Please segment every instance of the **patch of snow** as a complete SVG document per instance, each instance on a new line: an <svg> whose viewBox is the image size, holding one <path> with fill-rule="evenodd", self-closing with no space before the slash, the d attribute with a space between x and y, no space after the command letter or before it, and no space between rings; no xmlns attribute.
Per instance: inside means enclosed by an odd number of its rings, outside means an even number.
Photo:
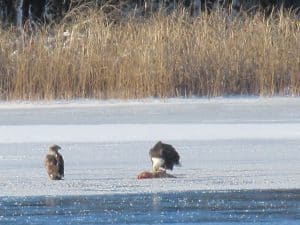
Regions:
<svg viewBox="0 0 300 225"><path fill-rule="evenodd" d="M89 143L94 142L98 143L107 142L123 142L164 140L166 141L183 140L187 141L200 140L262 140L300 140L300 123L290 124L283 124L278 124L114 124L92 125L40 125L4 126L0 126L0 143L41 143L45 142L66 143L76 142L77 143Z"/></svg>
<svg viewBox="0 0 300 225"><path fill-rule="evenodd" d="M200 98L196 97L194 98L175 98L159 99L155 98L135 99L126 100L116 99L105 100L87 99L65 100L56 100L28 101L23 100L13 101L0 101L0 109L11 109L34 108L55 108L92 107L125 106L135 106L147 104L148 105L164 105L169 104L173 105L202 104L256 104L260 105L271 104L271 105L278 104L286 103L299 104L300 98L296 97L276 97L272 98L258 97L247 97L243 98L235 97L226 98L222 97L212 98Z"/></svg>

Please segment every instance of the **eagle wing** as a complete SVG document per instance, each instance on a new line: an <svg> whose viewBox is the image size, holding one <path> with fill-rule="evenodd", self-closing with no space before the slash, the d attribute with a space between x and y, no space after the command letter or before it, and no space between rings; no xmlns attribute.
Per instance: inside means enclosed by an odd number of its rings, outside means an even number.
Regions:
<svg viewBox="0 0 300 225"><path fill-rule="evenodd" d="M61 179L64 175L64 162L62 156L59 154L56 155L56 156L48 154L45 159L45 167L50 178L53 179Z"/></svg>
<svg viewBox="0 0 300 225"><path fill-rule="evenodd" d="M63 177L64 175L64 161L62 155L58 153L57 156L57 162L58 170L59 174Z"/></svg>
<svg viewBox="0 0 300 225"><path fill-rule="evenodd" d="M178 153L172 145L166 144L163 143L162 146L163 151L162 152L163 157L165 160L166 167L171 169L171 170L173 169L173 165L179 165L180 163L179 161L180 157Z"/></svg>

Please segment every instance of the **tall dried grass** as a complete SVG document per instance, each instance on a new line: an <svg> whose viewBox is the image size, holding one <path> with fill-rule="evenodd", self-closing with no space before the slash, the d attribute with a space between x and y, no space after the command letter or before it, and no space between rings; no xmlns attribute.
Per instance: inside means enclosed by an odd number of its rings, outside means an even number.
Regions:
<svg viewBox="0 0 300 225"><path fill-rule="evenodd" d="M113 23L108 22L105 16L97 11L78 15L69 22L43 29L33 36L5 30L0 30L0 87L1 99L5 100L18 99L34 100L38 99L107 98L128 98L190 96L257 95L300 95L300 22L294 20L292 16L282 12L269 18L258 14L241 18L231 18L220 12L215 12L209 15L205 14L196 19L191 19L184 13L177 13L173 15L165 16L159 13L146 19L129 19Z"/></svg>

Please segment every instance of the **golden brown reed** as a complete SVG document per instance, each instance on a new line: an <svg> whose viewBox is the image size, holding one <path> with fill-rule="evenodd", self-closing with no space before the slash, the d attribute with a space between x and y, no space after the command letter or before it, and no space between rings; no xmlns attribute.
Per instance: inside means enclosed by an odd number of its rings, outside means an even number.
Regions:
<svg viewBox="0 0 300 225"><path fill-rule="evenodd" d="M293 19L293 16L282 12L267 18L259 14L234 18L219 11L209 14L204 13L201 17L194 19L189 18L185 13L177 13L167 16L158 13L146 19L139 19L129 18L111 24L102 13L86 11L66 22L43 29L36 34L31 36L11 30L0 30L0 91L2 100L20 99L25 100L50 99L95 98L126 98L194 96L255 95L300 95L300 22Z"/></svg>

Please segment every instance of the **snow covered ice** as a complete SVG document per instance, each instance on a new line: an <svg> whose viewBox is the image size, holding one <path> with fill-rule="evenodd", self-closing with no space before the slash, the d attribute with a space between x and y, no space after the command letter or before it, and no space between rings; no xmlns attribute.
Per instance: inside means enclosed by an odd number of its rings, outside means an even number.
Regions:
<svg viewBox="0 0 300 225"><path fill-rule="evenodd" d="M36 103L32 102L10 103L1 103L0 110L0 196L82 195L172 192L177 191L262 189L295 189L300 187L300 98L243 98L241 99L196 99L182 100L178 99L131 101L95 101L49 102ZM159 140L172 144L177 149L181 156L182 167L176 167L172 173L177 179L147 180L136 180L137 174L143 170L150 170L152 166L147 151ZM51 143L60 144L65 161L65 181L49 181L42 163L48 147Z"/></svg>

